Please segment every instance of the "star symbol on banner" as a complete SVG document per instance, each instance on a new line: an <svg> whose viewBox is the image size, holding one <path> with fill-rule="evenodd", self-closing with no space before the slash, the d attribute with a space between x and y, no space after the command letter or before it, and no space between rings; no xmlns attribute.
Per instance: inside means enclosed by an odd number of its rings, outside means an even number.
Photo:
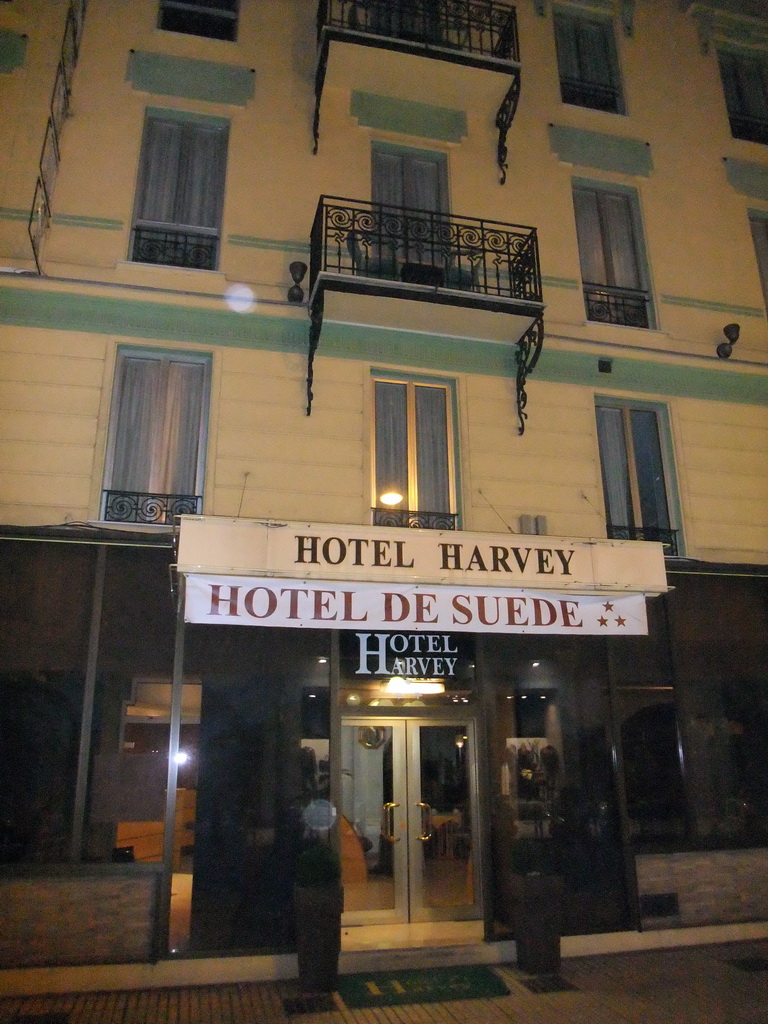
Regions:
<svg viewBox="0 0 768 1024"><path fill-rule="evenodd" d="M598 618L598 622L600 626L607 627L608 623L608 619L606 617L602 616Z"/></svg>
<svg viewBox="0 0 768 1024"><path fill-rule="evenodd" d="M620 616L617 616L616 621L616 625L621 627L626 625L626 619Z"/></svg>
<svg viewBox="0 0 768 1024"><path fill-rule="evenodd" d="M605 602L603 606L606 612L608 612L613 611L614 607L613 603L609 602Z"/></svg>

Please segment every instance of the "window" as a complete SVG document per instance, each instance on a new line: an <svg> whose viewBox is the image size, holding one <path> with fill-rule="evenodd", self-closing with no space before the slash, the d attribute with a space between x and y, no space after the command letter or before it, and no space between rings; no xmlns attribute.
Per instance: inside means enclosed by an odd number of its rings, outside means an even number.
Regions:
<svg viewBox="0 0 768 1024"><path fill-rule="evenodd" d="M448 211L447 168L444 154L423 150L410 150L375 144L372 150L372 200L376 203L419 210L444 213Z"/></svg>
<svg viewBox="0 0 768 1024"><path fill-rule="evenodd" d="M732 134L734 138L768 144L768 60L766 56L723 51L718 54L721 74Z"/></svg>
<svg viewBox="0 0 768 1024"><path fill-rule="evenodd" d="M214 271L217 267L226 164L228 125L221 119L195 121L149 114L146 120L142 145L131 255L133 261Z"/></svg>
<svg viewBox="0 0 768 1024"><path fill-rule="evenodd" d="M750 223L757 261L766 307L768 307L768 216L753 214L750 218Z"/></svg>
<svg viewBox="0 0 768 1024"><path fill-rule="evenodd" d="M375 397L374 464L374 524L380 525L454 529L456 523L451 396L448 385L379 379L374 382Z"/></svg>
<svg viewBox="0 0 768 1024"><path fill-rule="evenodd" d="M166 30L223 40L234 41L237 34L237 27L239 0L160 0L159 15L159 27Z"/></svg>
<svg viewBox="0 0 768 1024"><path fill-rule="evenodd" d="M678 555L677 531L672 528L658 411L652 408L600 401L596 407L597 429L606 515L607 534L611 538L662 542L668 555Z"/></svg>
<svg viewBox="0 0 768 1024"><path fill-rule="evenodd" d="M642 328L650 327L650 295L645 279L639 216L633 194L627 192L577 184L574 188L574 202L579 252L587 320Z"/></svg>
<svg viewBox="0 0 768 1024"><path fill-rule="evenodd" d="M591 18L584 15L561 11L554 14L554 20L558 67L562 101L566 103L614 113L624 113L613 27L610 21Z"/></svg>
<svg viewBox="0 0 768 1024"><path fill-rule="evenodd" d="M209 360L205 356L145 352L123 353L118 358L104 498L103 519L113 521L168 524L174 515L199 513L201 509L205 434L209 370Z"/></svg>

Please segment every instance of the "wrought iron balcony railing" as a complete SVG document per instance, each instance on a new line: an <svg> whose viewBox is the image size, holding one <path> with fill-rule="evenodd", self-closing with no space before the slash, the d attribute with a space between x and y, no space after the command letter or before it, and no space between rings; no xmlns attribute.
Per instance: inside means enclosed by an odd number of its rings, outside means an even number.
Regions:
<svg viewBox="0 0 768 1024"><path fill-rule="evenodd" d="M607 523L607 535L610 539L627 540L636 540L658 542L663 545L665 556L678 556L678 548L677 531L669 528L655 527L637 527Z"/></svg>
<svg viewBox="0 0 768 1024"><path fill-rule="evenodd" d="M386 282L396 282L401 289L416 285L476 297L480 306L483 297L541 303L542 295L536 229L506 223L340 198L323 196L318 207L311 235L310 292L320 274L346 275L362 284L364 278L371 293L384 288L387 294L396 294Z"/></svg>
<svg viewBox="0 0 768 1024"><path fill-rule="evenodd" d="M405 509L396 509L385 507L373 507L372 512L372 521L374 526L444 530L457 530L457 515L452 513L422 512Z"/></svg>
<svg viewBox="0 0 768 1024"><path fill-rule="evenodd" d="M326 28L376 37L375 45L387 46L387 42L407 42L451 49L470 55L509 61L519 61L519 49L515 8L498 0L321 0L318 6L318 40Z"/></svg>
<svg viewBox="0 0 768 1024"><path fill-rule="evenodd" d="M649 293L643 290L620 288L596 284L584 283L584 294L588 320L619 325L646 328L650 327L649 314Z"/></svg>
<svg viewBox="0 0 768 1024"><path fill-rule="evenodd" d="M535 367L543 345L543 303L536 228L442 213L321 195L311 231L309 290L310 332L307 373L307 415L312 413L314 356L322 333L325 291L347 292L415 300L509 314L517 369L516 394L520 433L524 432L527 376Z"/></svg>
<svg viewBox="0 0 768 1024"><path fill-rule="evenodd" d="M161 525L172 525L175 516L202 513L202 496L179 494L159 494L113 490L105 490L103 497L103 517L104 521Z"/></svg>
<svg viewBox="0 0 768 1024"><path fill-rule="evenodd" d="M317 11L317 59L315 83L315 108L313 122L314 153L318 151L321 102L332 42L348 43L435 59L458 65L501 73L510 82L504 82L495 116L498 133L497 158L502 185L506 179L507 159L506 137L515 115L520 93L520 52L515 8L502 0L319 0ZM355 88L355 82L345 82L348 87ZM422 81L427 83L430 76L425 75Z"/></svg>
<svg viewBox="0 0 768 1024"><path fill-rule="evenodd" d="M620 97L619 90L614 86L565 77L561 77L560 81L562 102L608 112L619 112L620 106Z"/></svg>
<svg viewBox="0 0 768 1024"><path fill-rule="evenodd" d="M50 103L49 111L39 163L34 195L28 222L28 232L38 274L42 272L41 263L41 252L44 238L52 217L51 201L60 161L60 142L64 124L70 109L74 72L78 59L87 5L87 0L69 0L65 22L64 31Z"/></svg>
<svg viewBox="0 0 768 1024"><path fill-rule="evenodd" d="M768 120L764 118L758 118L741 115L731 114L729 119L732 134L734 138L768 145Z"/></svg>
<svg viewBox="0 0 768 1024"><path fill-rule="evenodd" d="M134 230L131 257L132 261L153 264L207 270L215 270L217 266L219 241L217 232L209 232L201 228L167 228L136 226Z"/></svg>

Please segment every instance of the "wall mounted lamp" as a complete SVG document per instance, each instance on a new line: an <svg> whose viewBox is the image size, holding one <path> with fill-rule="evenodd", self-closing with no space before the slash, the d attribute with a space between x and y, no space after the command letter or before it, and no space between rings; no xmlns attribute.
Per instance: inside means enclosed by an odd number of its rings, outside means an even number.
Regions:
<svg viewBox="0 0 768 1024"><path fill-rule="evenodd" d="M716 348L717 356L722 359L726 359L730 357L732 353L734 344L738 341L740 334L740 325L736 323L732 323L727 325L723 328L723 332L728 342L721 342Z"/></svg>
<svg viewBox="0 0 768 1024"><path fill-rule="evenodd" d="M290 303L301 303L304 299L304 290L299 286L307 271L307 264L300 261L290 262L289 271L294 284L288 289L287 298Z"/></svg>

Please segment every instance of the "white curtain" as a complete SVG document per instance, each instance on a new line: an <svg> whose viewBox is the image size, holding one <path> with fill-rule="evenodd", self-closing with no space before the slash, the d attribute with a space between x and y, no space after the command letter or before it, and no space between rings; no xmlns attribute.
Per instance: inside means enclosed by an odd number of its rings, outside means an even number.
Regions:
<svg viewBox="0 0 768 1024"><path fill-rule="evenodd" d="M443 387L415 386L415 410L416 414L418 507L420 511L442 513L451 511L449 480L449 463L447 421L446 392Z"/></svg>
<svg viewBox="0 0 768 1024"><path fill-rule="evenodd" d="M408 478L407 397L407 388L405 384L378 381L375 386L375 452L376 474L376 501L378 505L381 494L393 491L402 494L404 499L399 507L408 508L409 491Z"/></svg>
<svg viewBox="0 0 768 1024"><path fill-rule="evenodd" d="M198 494L198 464L206 368L204 363L179 361L162 358L128 356L123 358L117 398L117 418L113 437L114 453L110 489L155 494Z"/></svg>
<svg viewBox="0 0 768 1024"><path fill-rule="evenodd" d="M163 224L216 229L219 225L226 167L227 131L223 128L148 117L145 127L142 152L142 164L136 214L138 221Z"/></svg>
<svg viewBox="0 0 768 1024"><path fill-rule="evenodd" d="M622 410L617 408L597 407L596 411L599 447L607 518L612 525L634 527L634 523Z"/></svg>
<svg viewBox="0 0 768 1024"><path fill-rule="evenodd" d="M582 280L587 283L643 290L633 220L631 197L620 193L577 187L574 191L574 203Z"/></svg>

